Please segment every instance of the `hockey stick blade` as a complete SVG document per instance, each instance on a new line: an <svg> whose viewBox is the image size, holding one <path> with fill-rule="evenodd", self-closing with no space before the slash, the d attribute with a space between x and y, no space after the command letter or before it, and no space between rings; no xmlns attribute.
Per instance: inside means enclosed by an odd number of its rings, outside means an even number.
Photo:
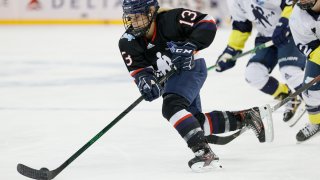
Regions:
<svg viewBox="0 0 320 180"><path fill-rule="evenodd" d="M290 120L286 122L289 126L290 127L292 127L298 123L298 122L306 112L305 103L304 105L303 101L296 111L294 115Z"/></svg>
<svg viewBox="0 0 320 180"><path fill-rule="evenodd" d="M289 124L289 127L291 127L295 126L306 112L306 110L304 110L301 115L300 114L297 118L292 121L292 124Z"/></svg>
<svg viewBox="0 0 320 180"><path fill-rule="evenodd" d="M54 172L52 171L50 171L46 168L42 168L39 170L34 169L29 167L22 164L18 164L17 166L17 170L20 174L33 179L42 180L50 180L54 178Z"/></svg>

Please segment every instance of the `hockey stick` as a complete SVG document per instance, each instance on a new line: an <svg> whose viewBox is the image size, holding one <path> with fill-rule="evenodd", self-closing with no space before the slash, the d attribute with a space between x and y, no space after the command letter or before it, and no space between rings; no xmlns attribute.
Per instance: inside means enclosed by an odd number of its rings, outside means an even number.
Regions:
<svg viewBox="0 0 320 180"><path fill-rule="evenodd" d="M90 140L76 152L62 164L57 168L51 171L46 168L42 168L39 170L34 169L22 164L18 164L17 167L18 172L23 175L30 178L34 179L43 180L50 180L54 178L69 165L79 156L94 143L101 137L118 122L127 114L133 109L144 99L141 95L136 101L135 101L120 114L103 129ZM159 83L161 84L166 81L169 77L175 73L175 70L172 70L165 75L165 76L160 79Z"/></svg>
<svg viewBox="0 0 320 180"><path fill-rule="evenodd" d="M232 57L231 59L227 59L230 60L235 60L246 55L250 54L262 49L275 45L272 43L274 42L270 40L270 41L267 42L263 44L259 45L252 49L243 53L237 55ZM217 65L216 64L209 67L208 66L208 70L210 70L216 68Z"/></svg>
<svg viewBox="0 0 320 180"><path fill-rule="evenodd" d="M44 167L39 170L34 169L22 164L18 164L17 167L17 171L21 174L27 177L34 179L49 180L53 179L60 173L77 158L93 144L118 122L127 114L133 109L144 99L141 95L136 101L135 101L120 114L103 129L91 139L83 146L70 157L62 164L57 168L53 170L50 171L49 169ZM211 135L211 139L213 140L215 144L222 144L220 145L226 144L231 141L235 138L237 133L235 133L235 135L226 136L222 137L213 135ZM172 75L176 72L173 70L169 72L159 81L160 85L162 83Z"/></svg>
<svg viewBox="0 0 320 180"><path fill-rule="evenodd" d="M284 105L293 98L294 98L304 91L311 87L314 84L320 81L320 75L301 87L296 91L292 94L287 97L271 108L271 112L273 113L274 112ZM206 136L207 139L209 143L217 144L220 145L224 145L229 143L236 138L246 131L246 129L241 129L232 134L228 136L218 136L212 135Z"/></svg>

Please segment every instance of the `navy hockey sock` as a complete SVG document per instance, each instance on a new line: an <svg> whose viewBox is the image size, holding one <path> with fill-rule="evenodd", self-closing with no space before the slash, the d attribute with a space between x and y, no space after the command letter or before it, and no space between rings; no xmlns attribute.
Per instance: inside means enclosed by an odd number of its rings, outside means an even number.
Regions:
<svg viewBox="0 0 320 180"><path fill-rule="evenodd" d="M184 110L180 110L171 117L169 121L175 128L179 133L181 136L187 143L189 147L194 147L202 143L206 142L204 135L204 133L197 119L191 114L188 111Z"/></svg>
<svg viewBox="0 0 320 180"><path fill-rule="evenodd" d="M242 128L242 119L243 119L240 114L236 112L224 111L211 111L213 112L203 114L201 113L195 115L199 122L206 135L225 133L227 132L236 130Z"/></svg>
<svg viewBox="0 0 320 180"><path fill-rule="evenodd" d="M267 94L271 95L276 99L281 100L288 96L290 90L289 89L287 85L285 84L280 83L278 80L271 76L270 76L268 81L265 86L261 89L261 91Z"/></svg>

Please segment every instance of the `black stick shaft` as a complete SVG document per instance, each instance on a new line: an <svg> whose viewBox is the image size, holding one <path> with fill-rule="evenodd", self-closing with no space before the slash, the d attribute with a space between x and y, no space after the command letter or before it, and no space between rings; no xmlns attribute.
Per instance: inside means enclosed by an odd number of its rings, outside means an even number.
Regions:
<svg viewBox="0 0 320 180"><path fill-rule="evenodd" d="M120 114L111 122L103 129L91 139L75 153L58 168L56 174L57 175L66 167L70 164L93 144L99 139L109 130L117 123L127 114L139 104L143 99L143 97L141 96L135 101Z"/></svg>
<svg viewBox="0 0 320 180"><path fill-rule="evenodd" d="M70 164L93 144L99 139L109 130L125 116L140 103L143 99L143 97L141 96L136 100L120 114L103 129L91 139L83 146L68 159L61 165L56 169L52 172L54 172L52 179L57 175ZM160 79L159 83L161 84L162 83L172 75L175 73L175 70L171 70L171 71L167 73L164 77Z"/></svg>

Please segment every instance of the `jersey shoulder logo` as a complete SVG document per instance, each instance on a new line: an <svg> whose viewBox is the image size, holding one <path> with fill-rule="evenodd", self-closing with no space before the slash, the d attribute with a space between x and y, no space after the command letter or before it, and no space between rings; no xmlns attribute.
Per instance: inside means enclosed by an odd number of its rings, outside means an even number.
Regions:
<svg viewBox="0 0 320 180"><path fill-rule="evenodd" d="M252 10L252 12L255 18L255 20L257 20L259 24L262 24L266 29L266 24L268 24L271 28L272 26L268 20L267 16L269 15L265 16L265 12L264 12L263 8L262 8L258 6L253 5L255 4L251 4ZM274 15L275 14L272 10L271 13L271 15Z"/></svg>
<svg viewBox="0 0 320 180"><path fill-rule="evenodd" d="M128 39L126 40L131 41L136 38L132 35L127 33L126 33L122 35L121 39Z"/></svg>
<svg viewBox="0 0 320 180"><path fill-rule="evenodd" d="M147 49L151 49L151 48L155 47L155 45L150 43L147 45Z"/></svg>

